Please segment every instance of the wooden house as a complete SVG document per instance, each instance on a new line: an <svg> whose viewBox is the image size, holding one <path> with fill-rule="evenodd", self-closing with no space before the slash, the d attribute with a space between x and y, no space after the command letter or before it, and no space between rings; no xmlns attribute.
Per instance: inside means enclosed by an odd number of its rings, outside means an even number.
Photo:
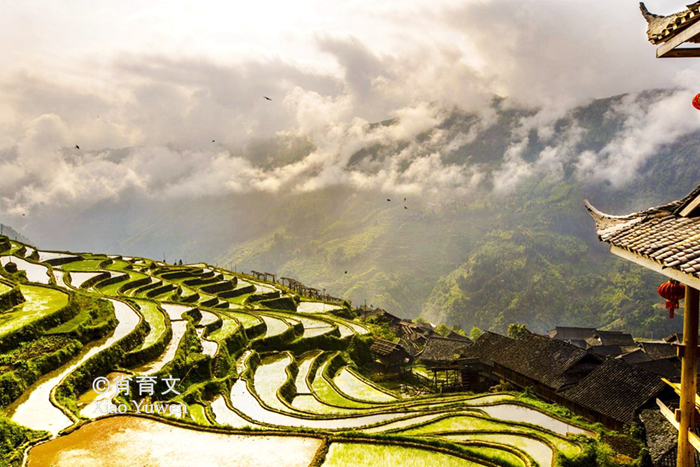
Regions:
<svg viewBox="0 0 700 467"><path fill-rule="evenodd" d="M648 409L643 409L640 414L640 419L645 429L646 441L653 467L675 467L677 455L677 431L672 424L665 419L658 410Z"/></svg>
<svg viewBox="0 0 700 467"><path fill-rule="evenodd" d="M429 369L433 366L438 366L454 362L461 357L461 352L471 345L471 340L454 339L437 335L433 335L428 339L420 356L420 360Z"/></svg>
<svg viewBox="0 0 700 467"><path fill-rule="evenodd" d="M677 349L672 345L662 341L663 342L644 342L640 343L640 346L645 353L653 360L667 359L676 360L677 358Z"/></svg>
<svg viewBox="0 0 700 467"><path fill-rule="evenodd" d="M460 351L460 357L456 362L466 363L464 372L460 376L462 381L463 389L476 392L482 392L487 390L492 386L499 383L499 379L493 375L493 356L501 352L513 342L513 339L507 337L490 331L485 331L470 345ZM473 375L472 370L477 367L474 362L479 362L478 369L479 375Z"/></svg>
<svg viewBox="0 0 700 467"><path fill-rule="evenodd" d="M473 343L462 335L459 340L435 334L429 337L422 352L419 356L419 360L433 375L433 382L435 389L441 392L464 390L478 390L482 388L479 384L482 380L481 375L483 367L478 359L472 359L461 357L462 352Z"/></svg>
<svg viewBox="0 0 700 467"><path fill-rule="evenodd" d="M557 392L564 387L578 382L596 368L601 362L601 358L594 355L586 350L569 343L530 333L525 336L515 340L502 351L493 355L493 375L522 389L529 388L538 396L548 401L556 403L564 403L563 399Z"/></svg>
<svg viewBox="0 0 700 467"><path fill-rule="evenodd" d="M575 384L562 389L558 395L563 399L562 405L592 421L601 423L609 428L621 430L627 425L637 424L640 410L654 405L654 400L665 392L669 395L673 392L656 374L626 363L618 359L609 358Z"/></svg>
<svg viewBox="0 0 700 467"><path fill-rule="evenodd" d="M656 360L645 361L632 364L635 366L651 372L661 377L673 382L680 382L681 370L680 361L676 360L674 361L667 359L658 359Z"/></svg>
<svg viewBox="0 0 700 467"><path fill-rule="evenodd" d="M675 413L660 401L658 402L661 412L673 425L678 427L678 454L677 463L679 467L692 467L696 449L700 450L700 438L694 432L696 411L699 301L700 275L700 185L684 198L661 206L622 216L615 216L602 213L586 201L585 204L595 222L598 238L609 245L612 253L683 284L685 292L683 320L684 328L682 343L676 343L682 360L679 409ZM665 42L656 52L670 53L680 44L697 36L700 31L700 22L696 21L700 2L687 7L691 14L678 16L678 26L671 26L659 17L652 18L655 25L647 18L659 41Z"/></svg>
<svg viewBox="0 0 700 467"><path fill-rule="evenodd" d="M618 345L601 345L589 347L590 352L601 357L606 357L611 356L613 357L621 355L626 352Z"/></svg>
<svg viewBox="0 0 700 467"><path fill-rule="evenodd" d="M429 337L435 333L429 325L427 327L422 323L417 323L407 320L401 320L399 323L399 327L398 334L404 339L416 345L425 345Z"/></svg>
<svg viewBox="0 0 700 467"><path fill-rule="evenodd" d="M487 377L491 377L493 372L494 362L494 356L504 351L514 340L508 337L495 333L489 331L485 331L469 346L460 352L460 357L465 358L477 358L483 365L483 371ZM498 382L497 378L495 381Z"/></svg>
<svg viewBox="0 0 700 467"><path fill-rule="evenodd" d="M357 310L357 311L360 318L364 320L373 321L382 324L388 324L392 329L397 330L400 326L402 319L395 315L386 311L386 310L380 308L362 307Z"/></svg>
<svg viewBox="0 0 700 467"><path fill-rule="evenodd" d="M637 344L631 334L620 331L604 331L596 330L594 336L595 341L590 341L589 346L602 345L606 346L611 345L617 345L623 347L636 347Z"/></svg>
<svg viewBox="0 0 700 467"><path fill-rule="evenodd" d="M552 339L567 342L582 348L587 348L588 344L587 339L593 338L596 331L596 328L584 327L563 327L557 326L555 329L548 331L548 336Z"/></svg>
<svg viewBox="0 0 700 467"><path fill-rule="evenodd" d="M381 339L375 339L370 348L376 364L384 371L388 373L400 373L413 361L413 357L400 344Z"/></svg>

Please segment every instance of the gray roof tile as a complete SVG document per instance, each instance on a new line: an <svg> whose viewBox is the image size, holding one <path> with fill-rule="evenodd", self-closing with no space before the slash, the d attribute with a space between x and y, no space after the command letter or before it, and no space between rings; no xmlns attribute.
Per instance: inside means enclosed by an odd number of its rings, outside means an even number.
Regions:
<svg viewBox="0 0 700 467"><path fill-rule="evenodd" d="M586 202L586 206L596 223L596 229L600 240L640 255L668 268L672 268L699 278L700 266L700 217L681 217L678 213L697 196L700 196L700 186L683 199L661 206L624 216L614 216L602 213Z"/></svg>

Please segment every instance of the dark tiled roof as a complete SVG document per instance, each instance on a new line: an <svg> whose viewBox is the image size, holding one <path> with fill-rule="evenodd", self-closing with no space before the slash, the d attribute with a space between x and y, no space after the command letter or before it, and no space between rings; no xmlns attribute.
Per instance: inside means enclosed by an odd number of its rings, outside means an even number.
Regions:
<svg viewBox="0 0 700 467"><path fill-rule="evenodd" d="M407 340L403 338L399 338L399 343L412 357L416 357L420 352L420 350L418 346L412 342Z"/></svg>
<svg viewBox="0 0 700 467"><path fill-rule="evenodd" d="M658 207L625 216L613 216L602 213L585 201L586 206L596 223L596 229L600 240L647 258L666 268L671 268L696 277L700 277L700 217L682 217L675 212L689 202L693 195L691 192L686 198Z"/></svg>
<svg viewBox="0 0 700 467"><path fill-rule="evenodd" d="M487 365L492 366L493 364L493 356L505 350L514 340L508 337L488 331L485 331L474 341L472 345L467 347L461 352L461 356L467 358L475 358Z"/></svg>
<svg viewBox="0 0 700 467"><path fill-rule="evenodd" d="M557 326L555 329L548 331L549 338L567 341L580 340L584 341L588 338L593 337L596 328L578 327L561 327Z"/></svg>
<svg viewBox="0 0 700 467"><path fill-rule="evenodd" d="M590 347L590 351L596 355L603 356L617 356L622 354L623 352L622 348L618 345L600 345L596 346Z"/></svg>
<svg viewBox="0 0 700 467"><path fill-rule="evenodd" d="M451 339L464 341L465 342L471 342L471 339L452 330L451 330L449 334L446 337Z"/></svg>
<svg viewBox="0 0 700 467"><path fill-rule="evenodd" d="M428 337L434 333L429 324L425 328L422 324L404 320L399 321L399 330L401 337L411 342L421 344L425 343Z"/></svg>
<svg viewBox="0 0 700 467"><path fill-rule="evenodd" d="M375 354L381 356L387 356L394 353L398 353L409 354L401 345L385 340L380 339L376 339L370 347L370 351Z"/></svg>
<svg viewBox="0 0 700 467"><path fill-rule="evenodd" d="M665 418L657 408L641 410L640 419L645 427L646 435L646 441L652 460L656 465L669 451L673 450L676 446L678 436L677 431Z"/></svg>
<svg viewBox="0 0 700 467"><path fill-rule="evenodd" d="M653 360L666 359L677 357L677 350L675 346L666 343L650 342L641 343L642 348L647 355Z"/></svg>
<svg viewBox="0 0 700 467"><path fill-rule="evenodd" d="M660 359L658 360L654 360L636 363L634 365L639 368L641 368L673 381L679 380L681 374L679 365L667 359Z"/></svg>
<svg viewBox="0 0 700 467"><path fill-rule="evenodd" d="M583 349L587 349L590 346L587 340L567 339L568 340L563 340L563 342L566 342L575 346Z"/></svg>
<svg viewBox="0 0 700 467"><path fill-rule="evenodd" d="M617 358L622 360L630 364L634 364L642 362L647 362L652 360L642 349L638 348L634 350L621 355Z"/></svg>
<svg viewBox="0 0 700 467"><path fill-rule="evenodd" d="M700 18L700 1L687 6L686 10L666 16L662 16L650 13L646 8L643 3L639 3L643 15L648 23L647 35L650 42L656 44L665 42L682 30Z"/></svg>
<svg viewBox="0 0 700 467"><path fill-rule="evenodd" d="M358 311L360 316L366 319L375 319L380 322L383 321L393 323L398 323L402 320L398 317L390 313L383 309L379 308L361 307Z"/></svg>
<svg viewBox="0 0 700 467"><path fill-rule="evenodd" d="M610 345L631 346L635 346L636 344L631 334L617 331L596 331L596 336L600 342L600 345Z"/></svg>
<svg viewBox="0 0 700 467"><path fill-rule="evenodd" d="M565 342L534 334L529 334L513 342L502 351L493 355L494 362L500 365L556 390L568 384L578 381L582 376L578 370L585 372L593 368L574 368L585 359L592 360L599 359L585 350Z"/></svg>
<svg viewBox="0 0 700 467"><path fill-rule="evenodd" d="M471 345L471 341L457 340L439 336L430 336L420 357L423 361L444 363L453 361L460 357L461 352Z"/></svg>
<svg viewBox="0 0 700 467"><path fill-rule="evenodd" d="M662 392L666 386L656 374L615 359L609 358L588 375L576 384L561 391L560 395L571 401L623 423L634 423L637 411L641 408L650 400Z"/></svg>

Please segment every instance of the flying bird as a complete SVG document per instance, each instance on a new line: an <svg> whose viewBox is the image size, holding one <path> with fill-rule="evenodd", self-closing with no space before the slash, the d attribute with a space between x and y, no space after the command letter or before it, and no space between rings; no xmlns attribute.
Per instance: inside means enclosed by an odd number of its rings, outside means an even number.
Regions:
<svg viewBox="0 0 700 467"><path fill-rule="evenodd" d="M76 150L77 149L80 149L79 145L75 145Z"/></svg>
<svg viewBox="0 0 700 467"><path fill-rule="evenodd" d="M264 98L269 101L272 101L272 99L268 97L263 95Z"/></svg>

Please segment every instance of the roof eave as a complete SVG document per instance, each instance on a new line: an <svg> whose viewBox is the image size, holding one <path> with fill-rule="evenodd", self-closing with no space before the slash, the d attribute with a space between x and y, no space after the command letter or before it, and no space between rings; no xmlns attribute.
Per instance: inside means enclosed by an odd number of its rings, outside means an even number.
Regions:
<svg viewBox="0 0 700 467"><path fill-rule="evenodd" d="M605 235L611 234L620 229L625 228L642 221L646 216L642 213L635 213L623 216L615 216L604 213L596 208L586 199L584 201L584 205L595 222L596 226L596 232L599 238Z"/></svg>
<svg viewBox="0 0 700 467"><path fill-rule="evenodd" d="M621 248L611 244L610 249L611 253L651 270L699 290L700 290L700 279L696 276L682 272L681 270L674 268L665 266L651 259L634 252Z"/></svg>

